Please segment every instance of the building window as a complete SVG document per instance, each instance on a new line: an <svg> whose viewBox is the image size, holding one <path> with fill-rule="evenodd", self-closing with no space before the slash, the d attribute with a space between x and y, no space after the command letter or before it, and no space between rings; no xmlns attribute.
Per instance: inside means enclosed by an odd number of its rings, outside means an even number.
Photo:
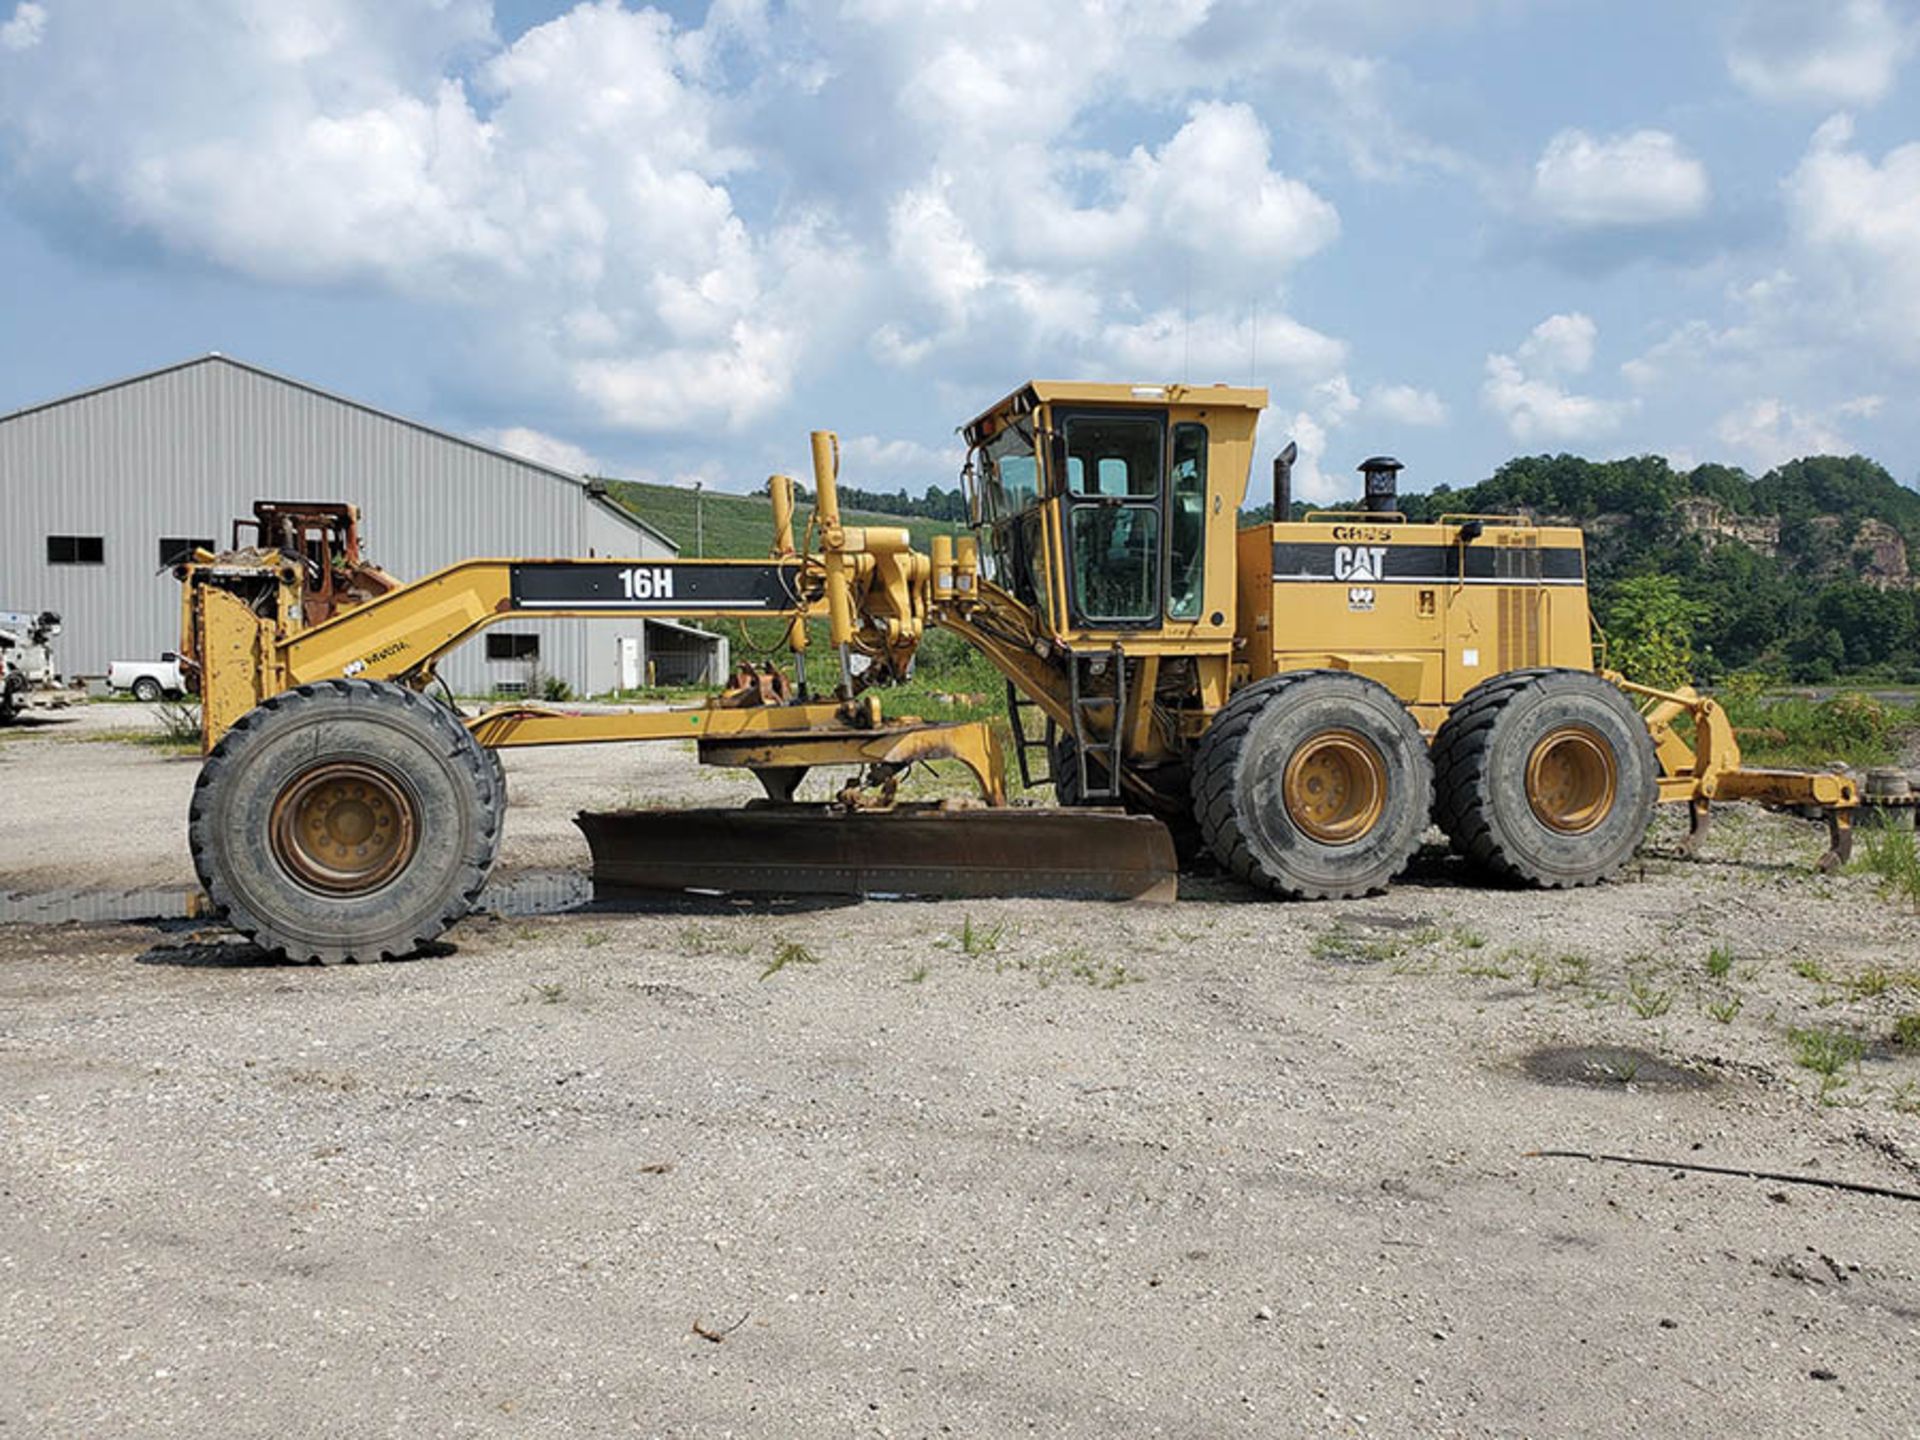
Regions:
<svg viewBox="0 0 1920 1440"><path fill-rule="evenodd" d="M539 635L531 633L509 632L491 632L486 637L486 658L490 661L537 661L539 657Z"/></svg>
<svg viewBox="0 0 1920 1440"><path fill-rule="evenodd" d="M104 563L104 538L97 536L48 535L47 540L47 563L51 565L99 565Z"/></svg>
<svg viewBox="0 0 1920 1440"><path fill-rule="evenodd" d="M172 538L164 537L159 540L159 564L162 569L170 568L190 560L195 549L215 550L214 540L199 538Z"/></svg>

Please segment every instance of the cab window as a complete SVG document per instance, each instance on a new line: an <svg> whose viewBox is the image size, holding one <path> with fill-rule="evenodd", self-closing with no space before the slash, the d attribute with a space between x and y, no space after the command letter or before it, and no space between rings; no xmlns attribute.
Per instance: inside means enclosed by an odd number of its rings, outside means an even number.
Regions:
<svg viewBox="0 0 1920 1440"><path fill-rule="evenodd" d="M1161 611L1161 494L1166 442L1164 419L1158 415L1126 414L1122 415L1067 415L1059 423L1066 454L1067 524L1071 602L1075 620L1083 624L1151 624Z"/></svg>
<svg viewBox="0 0 1920 1440"><path fill-rule="evenodd" d="M1207 489L1207 427L1196 423L1182 423L1174 426L1168 504L1169 556L1167 615L1174 619L1197 619L1203 611Z"/></svg>

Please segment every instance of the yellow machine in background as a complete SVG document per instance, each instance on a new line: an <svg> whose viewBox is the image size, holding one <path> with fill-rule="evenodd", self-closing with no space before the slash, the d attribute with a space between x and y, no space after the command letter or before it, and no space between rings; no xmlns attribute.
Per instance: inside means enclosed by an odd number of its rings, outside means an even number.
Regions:
<svg viewBox="0 0 1920 1440"><path fill-rule="evenodd" d="M496 854L505 787L494 748L691 736L705 761L754 769L774 802L790 802L809 767L857 767L832 807L583 816L600 879L673 887L1171 896L1175 840L1253 885L1288 897L1337 898L1378 891L1405 867L1432 820L1471 863L1498 877L1543 886L1587 885L1615 873L1639 845L1656 802L1688 801L1701 834L1714 799L1750 798L1825 814L1841 855L1854 793L1846 777L1743 769L1730 726L1710 699L1647 690L1596 670L1581 532L1492 515L1409 525L1394 507L1396 462L1367 462L1367 508L1240 528L1263 390L1032 382L965 426L974 536L914 552L904 530L841 524L834 437L812 437L816 505L806 545L795 542L792 481L774 476L772 550L766 561L473 559L404 585L361 559L350 506L256 506L257 543L183 565L183 650L197 661L208 755L190 816L194 857L215 904L261 942L316 959L373 958L414 948L472 907ZM785 619L797 674L748 673L714 702L688 710L583 715L516 703L464 718L428 694L439 658L489 624L523 615ZM935 625L962 635L1006 676L1017 760L1029 786L1050 780L1062 810L1009 809L999 747L985 725L888 721L881 703ZM973 775L984 806L952 815L896 804L895 783L913 762L956 759ZM808 620L826 620L833 653L829 697L814 699L806 679ZM1287 454L1276 468L1276 514L1288 515Z"/></svg>

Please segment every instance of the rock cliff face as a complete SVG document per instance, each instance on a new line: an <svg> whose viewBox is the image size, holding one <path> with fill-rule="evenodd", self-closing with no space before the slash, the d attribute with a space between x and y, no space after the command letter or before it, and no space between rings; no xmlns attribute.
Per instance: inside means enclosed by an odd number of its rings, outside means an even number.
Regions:
<svg viewBox="0 0 1920 1440"><path fill-rule="evenodd" d="M1885 522L1870 518L1861 521L1854 535L1850 555L1862 581L1875 588L1884 590L1920 588L1920 583L1911 572L1907 547L1904 538Z"/></svg>
<svg viewBox="0 0 1920 1440"><path fill-rule="evenodd" d="M1814 567L1818 578L1829 580L1851 578L1879 590L1920 590L1920 578L1912 572L1906 539L1885 521L1867 517L1859 521L1850 540L1842 534L1842 518L1835 515L1817 515L1807 522L1809 529L1820 533L1823 543L1819 548L1834 557ZM1684 533L1698 535L1709 550L1728 541L1737 542L1771 558L1782 555L1782 524L1778 516L1738 514L1710 497L1689 497L1676 503L1675 510Z"/></svg>
<svg viewBox="0 0 1920 1440"><path fill-rule="evenodd" d="M1728 540L1736 541L1770 557L1777 555L1780 547L1780 519L1776 516L1757 516L1737 514L1709 496L1688 497L1676 503L1676 507L1683 529L1690 534L1698 534L1709 549Z"/></svg>

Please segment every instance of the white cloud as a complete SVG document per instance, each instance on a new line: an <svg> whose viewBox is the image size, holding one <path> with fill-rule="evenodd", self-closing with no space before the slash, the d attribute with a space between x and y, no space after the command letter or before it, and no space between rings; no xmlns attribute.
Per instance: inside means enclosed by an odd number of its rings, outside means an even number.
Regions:
<svg viewBox="0 0 1920 1440"><path fill-rule="evenodd" d="M1758 470L1770 469L1789 460L1815 454L1852 454L1855 448L1836 427L1836 420L1869 416L1879 409L1880 396L1862 396L1825 410L1810 411L1773 397L1756 398L1724 414L1715 425L1715 436Z"/></svg>
<svg viewBox="0 0 1920 1440"><path fill-rule="evenodd" d="M21 0L10 19L0 26L0 49L15 52L25 51L39 44L45 31L47 13L43 6L31 0Z"/></svg>
<svg viewBox="0 0 1920 1440"><path fill-rule="evenodd" d="M1448 407L1434 391L1396 384L1376 387L1367 394L1364 407L1366 414L1392 423L1418 427L1434 427L1446 424L1449 417Z"/></svg>
<svg viewBox="0 0 1920 1440"><path fill-rule="evenodd" d="M1527 368L1553 374L1581 374L1590 368L1597 338L1597 325L1589 316L1579 312L1552 315L1538 324L1518 349L1518 358Z"/></svg>
<svg viewBox="0 0 1920 1440"><path fill-rule="evenodd" d="M932 483L950 489L958 484L960 471L965 459L965 447L957 442L938 447L903 438L884 439L871 434L841 439L842 475L844 482L857 488L876 490L907 489L910 493Z"/></svg>
<svg viewBox="0 0 1920 1440"><path fill-rule="evenodd" d="M500 48L486 0L394 7L377 0L280 0L264 12L243 0L202 0L203 24L191 27L143 0L70 0L33 64L0 82L0 131L11 134L22 171L48 185L68 184L122 225L150 233L169 247L272 282L381 285L405 296L490 310L522 386L569 394L604 424L643 431L747 423L787 397L800 353L801 305L788 276L837 248L814 224L777 221L754 232L737 211L727 182L747 157L718 137L718 100L680 60L684 36L663 13L590 0ZM87 115L86 124L57 124L61 113Z"/></svg>
<svg viewBox="0 0 1920 1440"><path fill-rule="evenodd" d="M578 445L529 427L507 427L476 432L474 438L482 444L570 474L583 475L597 473L600 467L594 456Z"/></svg>
<svg viewBox="0 0 1920 1440"><path fill-rule="evenodd" d="M1852 137L1851 120L1840 115L1821 125L1804 159L1784 184L1788 215L1807 267L1826 290L1821 307L1832 316L1844 317L1873 341L1910 360L1920 360L1920 141L1891 150L1879 164L1849 147Z"/></svg>
<svg viewBox="0 0 1920 1440"><path fill-rule="evenodd" d="M1584 373L1591 365L1597 333L1595 322L1582 313L1553 315L1536 326L1514 354L1489 354L1481 396L1488 409L1500 416L1513 438L1523 443L1591 441L1613 432L1633 407L1631 402L1615 402L1573 392L1559 380Z"/></svg>
<svg viewBox="0 0 1920 1440"><path fill-rule="evenodd" d="M1115 321L1102 328L1095 351L1116 379L1179 380L1203 383L1245 377L1254 365L1261 382L1287 387L1321 382L1345 364L1346 344L1283 315L1260 315L1256 325L1252 315L1209 311L1189 317L1169 308L1134 321Z"/></svg>
<svg viewBox="0 0 1920 1440"><path fill-rule="evenodd" d="M1698 217L1709 204L1711 188L1705 165L1687 153L1671 133L1650 129L1598 139L1579 129L1568 129L1552 137L1535 167L1533 202L1543 216L1566 227L1587 228L1668 224Z"/></svg>
<svg viewBox="0 0 1920 1440"><path fill-rule="evenodd" d="M1747 0L1737 18L1728 52L1728 66L1735 81L1763 101L1801 101L1825 104L1871 105L1886 97L1902 67L1920 44L1920 26L1903 0Z"/></svg>

